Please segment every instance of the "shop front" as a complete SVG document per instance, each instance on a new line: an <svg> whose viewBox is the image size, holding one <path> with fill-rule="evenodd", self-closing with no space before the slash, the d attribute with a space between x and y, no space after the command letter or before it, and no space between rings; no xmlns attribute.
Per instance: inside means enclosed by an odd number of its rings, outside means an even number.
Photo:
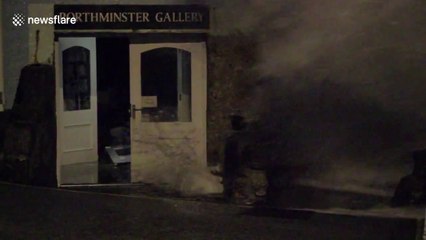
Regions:
<svg viewBox="0 0 426 240"><path fill-rule="evenodd" d="M57 140L57 178L59 186L86 184L153 182L168 182L181 166L207 166L206 132L207 87L207 61L206 40L209 23L208 7L197 5L54 5L54 15L76 19L76 23L56 25L54 30L55 44Z"/></svg>

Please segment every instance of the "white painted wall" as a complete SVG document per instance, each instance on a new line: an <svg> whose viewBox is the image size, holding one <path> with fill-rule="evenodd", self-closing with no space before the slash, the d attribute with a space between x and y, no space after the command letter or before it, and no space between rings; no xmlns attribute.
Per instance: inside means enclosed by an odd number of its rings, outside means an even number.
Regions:
<svg viewBox="0 0 426 240"><path fill-rule="evenodd" d="M43 63L52 64L54 57L54 25L49 25L29 25L29 48L28 61L33 63L36 43L36 31L40 30L39 36L38 59L38 63ZM53 4L30 4L28 10L28 17L48 17L53 16L53 10L54 12Z"/></svg>

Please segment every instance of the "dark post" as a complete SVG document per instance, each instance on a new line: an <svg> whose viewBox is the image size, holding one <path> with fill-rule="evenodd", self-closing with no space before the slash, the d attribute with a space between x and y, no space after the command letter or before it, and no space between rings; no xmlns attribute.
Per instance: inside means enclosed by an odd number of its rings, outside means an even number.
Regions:
<svg viewBox="0 0 426 240"><path fill-rule="evenodd" d="M30 184L48 186L56 186L56 129L55 106L55 73L54 69L51 65L37 64L33 64L27 66L22 69L18 87L13 107L10 112L10 117L6 125L6 130L4 136L4 161L9 177L9 181Z"/></svg>

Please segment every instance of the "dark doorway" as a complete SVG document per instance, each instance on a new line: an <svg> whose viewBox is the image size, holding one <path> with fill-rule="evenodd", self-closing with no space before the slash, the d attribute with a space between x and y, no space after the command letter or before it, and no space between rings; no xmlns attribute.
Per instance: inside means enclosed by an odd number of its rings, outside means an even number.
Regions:
<svg viewBox="0 0 426 240"><path fill-rule="evenodd" d="M98 97L98 144L99 166L99 183L126 183L130 182L130 137L129 108L130 104L129 75L129 40L126 38L97 38L97 71L98 77L97 81Z"/></svg>

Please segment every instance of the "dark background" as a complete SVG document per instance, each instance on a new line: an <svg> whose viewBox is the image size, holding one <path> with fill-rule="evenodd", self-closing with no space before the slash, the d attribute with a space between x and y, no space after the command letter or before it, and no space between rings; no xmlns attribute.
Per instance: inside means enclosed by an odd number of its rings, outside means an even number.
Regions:
<svg viewBox="0 0 426 240"><path fill-rule="evenodd" d="M418 0L363 1L313 0L259 1L230 1L212 0L207 2L211 4L214 13L212 23L215 37L227 43L210 43L211 68L209 81L220 80L224 74L214 73L215 70L236 72L226 76L222 86L210 82L209 105L215 110L223 109L226 113L216 118L223 118L234 111L240 111L250 119L256 127L262 129L260 139L266 135L266 141L274 142L272 149L262 146L266 153L272 153L273 165L290 167L295 182L321 187L382 195L391 195L398 180L412 170L411 151L425 148L426 86L426 2ZM224 121L220 125L210 124L213 129L227 129ZM234 97L228 88L240 90L239 97ZM230 107L224 106L225 99L231 99ZM211 143L211 156L215 154Z"/></svg>

